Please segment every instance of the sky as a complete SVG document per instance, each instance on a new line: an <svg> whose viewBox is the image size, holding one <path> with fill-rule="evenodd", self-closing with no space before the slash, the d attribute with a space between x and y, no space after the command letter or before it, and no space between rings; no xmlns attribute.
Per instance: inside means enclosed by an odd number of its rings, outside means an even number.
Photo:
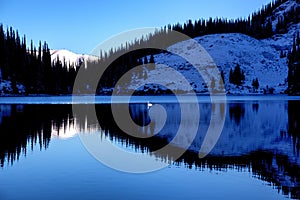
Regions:
<svg viewBox="0 0 300 200"><path fill-rule="evenodd" d="M69 0L0 0L0 22L6 27L11 26L19 31L21 35L26 35L27 41L33 40L36 45L39 40L46 41L49 45L50 49L66 49L74 52L87 54L93 50L97 45L114 36L122 32L134 29L148 27L161 27L169 24L182 23L190 19L194 20L202 18L206 19L210 17L223 17L230 18L246 17L254 11L256 11L272 0L211 0L207 1L201 0L153 0L149 1L135 0L122 1L114 0L95 1L87 0L83 1Z"/></svg>

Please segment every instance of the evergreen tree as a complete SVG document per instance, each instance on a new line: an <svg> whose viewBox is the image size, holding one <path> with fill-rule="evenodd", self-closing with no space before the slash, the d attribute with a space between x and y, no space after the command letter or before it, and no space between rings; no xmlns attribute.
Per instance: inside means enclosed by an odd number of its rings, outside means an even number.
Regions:
<svg viewBox="0 0 300 200"><path fill-rule="evenodd" d="M288 90L290 94L299 94L300 92L300 50L299 37L299 33L297 33L294 37L293 46L291 51L289 52L288 57L288 70L289 68L288 75Z"/></svg>
<svg viewBox="0 0 300 200"><path fill-rule="evenodd" d="M237 64L233 72L232 73L232 68L230 71L230 78L229 76L230 83L238 85L242 84L242 80L243 81L245 80L245 76L243 71L241 69L239 64Z"/></svg>
<svg viewBox="0 0 300 200"><path fill-rule="evenodd" d="M257 91L259 87L259 83L258 78L252 80L252 85L255 90L256 91Z"/></svg>
<svg viewBox="0 0 300 200"><path fill-rule="evenodd" d="M259 87L259 82L257 77L255 80L255 86L257 90Z"/></svg>

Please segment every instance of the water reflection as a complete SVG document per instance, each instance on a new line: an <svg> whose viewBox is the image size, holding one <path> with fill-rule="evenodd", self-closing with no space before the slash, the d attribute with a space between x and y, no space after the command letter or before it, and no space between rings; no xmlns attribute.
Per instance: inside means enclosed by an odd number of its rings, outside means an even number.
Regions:
<svg viewBox="0 0 300 200"><path fill-rule="evenodd" d="M288 138L291 137L293 141L293 149L298 156L299 156L300 142L299 144L300 128L300 117L299 115L300 111L300 107L297 101L289 101L288 105L288 115L289 119L288 124L288 132L287 130L288 135L284 134L282 134L282 139Z"/></svg>
<svg viewBox="0 0 300 200"><path fill-rule="evenodd" d="M74 125L74 121L71 116L72 108L69 106L51 105L0 105L1 110L0 115L1 122L0 127L0 163L3 168L5 161L12 164L14 161L19 159L21 153L26 155L28 146L32 149L36 144L42 149L46 149L48 146L52 135L56 137L64 133Z"/></svg>
<svg viewBox="0 0 300 200"><path fill-rule="evenodd" d="M239 125L241 121L245 114L245 110L244 106L246 106L242 103L230 103L229 105L229 109L230 119L235 121L236 124ZM253 109L256 111L259 109Z"/></svg>
<svg viewBox="0 0 300 200"><path fill-rule="evenodd" d="M189 107L190 118L183 122L185 127L199 126L199 131L188 151L176 161L175 165L183 165L189 168L220 170L231 168L238 170L247 170L257 178L268 182L284 194L296 199L300 199L300 161L299 156L300 110L299 101L248 101L246 102L233 102L228 104L226 113L224 105L220 104L211 105L207 103L200 103L201 116L199 124L193 123L193 105ZM116 125L112 116L110 105L101 104L96 106L97 114L100 128L97 121L89 121L86 115L72 116L72 105L0 105L0 156L1 168L7 163L12 164L23 154L27 154L28 148L32 149L36 145L42 150L48 147L51 139L56 138L64 139L74 136L78 131L85 132L97 132L117 144L135 151L146 153L153 152L163 147L173 139L180 122L180 109L177 103L164 103L163 105L167 111L168 117L165 125L157 136L141 139L130 136L122 132ZM223 132L217 144L211 154L203 159L198 159L198 153L209 125L211 112L221 115L226 115L226 120ZM130 115L137 124L145 126L150 122L148 104L130 104ZM141 127L139 131L145 134L152 134L161 122L159 116L155 116L153 126L146 130ZM167 161L172 155L161 154L157 153L155 156ZM93 105L80 105L87 113L93 109ZM180 141L173 148L180 148Z"/></svg>

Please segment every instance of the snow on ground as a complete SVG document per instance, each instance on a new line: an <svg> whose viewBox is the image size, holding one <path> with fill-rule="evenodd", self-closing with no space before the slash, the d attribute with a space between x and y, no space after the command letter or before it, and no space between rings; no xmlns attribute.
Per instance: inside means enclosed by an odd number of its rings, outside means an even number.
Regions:
<svg viewBox="0 0 300 200"><path fill-rule="evenodd" d="M284 93L287 88L287 80L288 70L286 57L282 58L280 56L281 51L288 52L292 46L295 33L300 30L300 23L296 24L291 24L286 34L277 34L270 38L261 40L256 39L246 35L237 33L225 34L213 34L195 38L196 41L203 46L213 59L217 67L224 72L225 89L227 93L236 94L249 94L256 93L260 94L271 91L273 87L275 94ZM193 65L185 60L175 55L164 53L155 56L155 62L166 65L176 70L183 75L189 82L197 93L208 94L208 88L211 83L205 84L202 78L193 66L197 67L193 62ZM183 81L175 79L172 76L169 69L161 65L157 65L154 71L145 67L144 72L148 80L155 82L155 81L167 83L169 88L174 91L184 88ZM191 41L186 41L175 44L167 49L180 49L185 50L184 56L198 58L197 65L205 65L205 62L199 58L199 52L195 52L195 49ZM273 25L275 31L278 18L293 7L300 6L295 0L291 0L284 3L275 9L271 18ZM245 81L240 87L229 83L229 71L234 68L238 63L245 74ZM146 83L143 77L133 76L129 89L134 89L138 86ZM258 78L259 84L259 89L254 91L252 85L252 80ZM203 74L211 72L208 63L207 67L201 68ZM217 79L216 87L218 90L219 84ZM154 90L157 89L152 85L149 87ZM211 77L218 77L211 74ZM184 47L189 46L189 48Z"/></svg>
<svg viewBox="0 0 300 200"><path fill-rule="evenodd" d="M217 66L219 66L224 72L224 77L227 91L234 94L245 93L252 93L252 79L258 78L260 86L258 92L263 93L263 88L270 87L275 88L275 93L283 93L287 88L287 84L286 80L288 72L287 63L287 58L280 58L280 52L273 47L267 42L258 40L242 34L218 34L216 35L209 35L195 39L207 50L214 60ZM245 74L245 81L242 87L237 88L235 85L229 84L229 75L230 69L233 69L238 63Z"/></svg>
<svg viewBox="0 0 300 200"><path fill-rule="evenodd" d="M295 8L299 6L299 4L295 1L297 0L292 0L288 1L282 4L275 9L274 8L272 16L267 18L267 22L270 18L272 22L273 31L277 30L276 29L276 26L278 22L278 18L282 16L286 13L291 10L291 8L295 7Z"/></svg>
<svg viewBox="0 0 300 200"><path fill-rule="evenodd" d="M4 80L0 80L0 96L3 96L8 95L13 93L12 85L11 81ZM17 86L18 94L24 94L25 92L25 86L21 84L17 83L16 88Z"/></svg>
<svg viewBox="0 0 300 200"><path fill-rule="evenodd" d="M184 41L169 47L169 50L175 50L181 53L181 56L189 58L190 62L177 55L166 53L159 54L154 56L156 64L155 70L144 66L141 74L131 74L131 82L122 89L129 90L134 90L138 88L142 85L148 85L139 89L142 91L163 91L166 89L147 83L159 83L167 86L170 90L188 92L191 90L190 85L198 94L209 94L212 76L216 79L215 84L215 90L220 89L219 79L212 67L212 63L207 60L204 52L199 52L197 46L193 41L198 42L207 52L212 58L219 70L224 72L225 89L228 94L260 94L267 92L273 89L275 94L281 94L285 92L287 88L287 80L288 70L286 57L282 58L279 56L282 50L286 52L292 47L293 39L296 32L300 30L300 23L296 24L291 24L286 34L277 34L268 39L258 40L246 35L237 33L223 34L215 34L198 37L193 40ZM62 50L51 50L51 59L54 63L58 56L61 62L65 61L67 65L75 66L87 60L96 61L100 58L95 56L74 53L63 48ZM276 29L277 19L294 6L300 6L295 0L291 0L284 3L274 10L271 18L273 25L273 29ZM240 87L229 83L229 73L238 63L245 74L245 81ZM10 81L2 81L0 85L1 94L12 92ZM252 80L258 78L259 84L259 90L254 90L252 86ZM19 90L21 94L25 88L19 84ZM200 75L196 68L200 69L201 73ZM205 84L205 78L210 79ZM174 73L175 69L178 73Z"/></svg>
<svg viewBox="0 0 300 200"><path fill-rule="evenodd" d="M276 41L271 39L267 40L258 40L246 35L237 33L233 33L229 34L214 34L195 38L196 41L201 44L213 59L217 67L224 72L225 86L227 93L236 94L249 94L254 93L252 85L252 80L258 78L259 84L260 85L257 93L263 93L263 89L267 88L274 88L276 94L284 93L287 88L287 77L288 71L286 58L280 58L280 50L275 49ZM184 76L198 93L208 93L208 90L201 76L191 64L184 59L176 55L164 53L163 54L159 54L154 57L156 63L163 64L175 69ZM156 80L162 79L166 82L169 82L169 89L175 90L184 88L179 80L173 80L173 76L169 75L169 69L161 65L157 65L154 70L144 69L147 73L147 80L153 80L154 84ZM240 87L229 83L229 75L230 69L233 69L238 63L245 74L245 81ZM211 64L202 61L199 57L199 52L193 52L193 46L189 47L184 54L190 57L193 56L197 59L196 63L200 65L208 65L205 67L200 68L204 74L209 72ZM130 90L145 82L144 78L140 78L135 76L131 83ZM178 43L168 48L184 48L192 41L187 41L185 42ZM216 87L219 88L219 83L216 79ZM211 75L216 78L217 76Z"/></svg>
<svg viewBox="0 0 300 200"><path fill-rule="evenodd" d="M275 48L275 49L280 51L281 50L285 51L287 53L288 50L291 50L293 42L293 38L294 38L296 32L300 30L300 23L296 24L291 25L287 33L283 34L277 34L269 38L262 40L264 42Z"/></svg>

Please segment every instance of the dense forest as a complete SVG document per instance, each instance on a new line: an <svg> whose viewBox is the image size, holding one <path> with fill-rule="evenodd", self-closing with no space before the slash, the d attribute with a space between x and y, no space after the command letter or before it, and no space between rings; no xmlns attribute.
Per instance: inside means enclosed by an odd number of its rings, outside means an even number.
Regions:
<svg viewBox="0 0 300 200"><path fill-rule="evenodd" d="M55 63L51 63L51 55L47 42L42 43L40 41L38 48L34 47L32 40L29 48L28 48L25 35L21 38L18 31L14 31L11 27L4 32L3 25L0 25L0 71L1 73L0 80L10 80L13 91L13 93L18 94L19 92L17 87L17 83L24 84L27 94L37 94L41 93L46 94L53 94L70 93L72 88L76 73L75 67L80 67L78 66L67 66L65 61L60 61L58 58Z"/></svg>
<svg viewBox="0 0 300 200"><path fill-rule="evenodd" d="M300 22L300 7L293 7L288 11L277 17L272 14L277 8L288 0L275 0L248 17L232 20L224 18L208 19L209 20L201 19L194 21L190 20L183 24L168 25L153 33L118 48L105 52L100 52L100 59L99 63L88 63L88 65L83 65L86 71L95 66L99 68L104 65L109 65L102 78L97 89L97 93L103 93L103 88L112 88L123 74L137 65L145 64L154 62L153 55L163 51L151 48L158 43L160 47L165 48L178 41L167 40L164 38L170 38L171 30L180 32L190 37L196 37L209 34L224 33L242 33L258 39L268 38L276 34L282 34L287 32L290 25ZM32 41L28 47L25 36L21 37L18 32L9 27L5 32L3 25L0 25L0 80L9 80L15 94L21 93L16 85L20 84L24 85L26 94L68 94L72 93L72 89L77 72L80 66L70 66L66 64L65 60L56 59L54 63L51 62L51 56L48 44L39 42L39 46L36 48ZM295 37L293 46L288 54L289 66L289 90L293 93L300 90L300 78L298 74L299 62L299 34ZM230 82L234 84L240 84L245 77L239 77L238 72L234 73L234 77ZM91 91L86 85L82 85L81 90L75 92L82 93L88 93ZM276 21L276 28L272 27L273 21ZM300 1L296 0L298 4Z"/></svg>
<svg viewBox="0 0 300 200"><path fill-rule="evenodd" d="M292 94L300 94L300 40L299 31L295 37L294 37L292 50L291 51L288 56L288 66L289 70L288 77L288 83L289 93Z"/></svg>
<svg viewBox="0 0 300 200"><path fill-rule="evenodd" d="M135 41L132 45L129 44L116 50L111 50L111 54L118 54L122 55L123 52L131 52L111 64L109 69L106 73L104 84L101 86L108 88L114 87L117 80L127 71L137 65L148 63L149 56L159 52L157 50L149 49L146 51L132 52L132 49L156 45L155 44L159 41L166 41L159 38L168 38L170 33L168 30L173 30L184 34L192 38L210 34L227 33L240 33L248 35L257 39L263 39L271 37L276 34L282 34L287 33L290 26L300 22L300 7L291 7L289 11L285 12L278 16L274 16L274 13L277 8L289 0L275 0L265 6L258 11L254 13L247 18L243 19L230 20L225 18L207 19L209 20L201 19L195 21L189 20L183 24L168 25L159 30L154 35L150 34L146 40ZM245 75L241 70L239 66L236 66L230 75L229 82L237 85L241 85L245 79ZM298 57L294 56L299 49L295 38L295 43L288 53L288 62L296 68L297 68L295 63L300 62ZM256 91L259 86L259 82L256 78L253 82L253 87ZM294 94L295 92L289 87L287 92ZM109 56L102 59L103 62L110 59ZM163 47L167 47L171 43L166 42ZM300 78L295 77L294 81L299 80L299 86L300 84ZM286 56L285 52L281 51L282 57ZM276 22L275 27L271 26L274 21ZM296 90L300 91L300 87ZM298 4L300 1L296 0ZM290 78L288 81L292 81Z"/></svg>

